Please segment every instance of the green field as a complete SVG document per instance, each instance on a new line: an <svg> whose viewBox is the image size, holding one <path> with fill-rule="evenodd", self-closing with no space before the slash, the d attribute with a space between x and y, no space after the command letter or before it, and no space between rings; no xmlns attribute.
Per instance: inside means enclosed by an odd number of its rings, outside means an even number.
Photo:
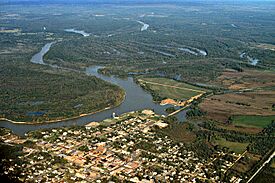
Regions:
<svg viewBox="0 0 275 183"><path fill-rule="evenodd" d="M273 121L271 120L275 120L275 116L274 115L268 116L253 116L246 115L242 116L234 116L233 119L233 124L237 126L251 127L262 128L266 127L268 125Z"/></svg>
<svg viewBox="0 0 275 183"><path fill-rule="evenodd" d="M201 88L197 87L184 83L176 81L171 79L163 78L141 78L141 81L146 84L149 88L151 90L156 93L159 97L164 98L168 98L175 99L179 100L188 99L199 94L200 94L207 91L206 90Z"/></svg>
<svg viewBox="0 0 275 183"><path fill-rule="evenodd" d="M250 144L248 143L244 143L234 142L228 141L222 138L220 139L215 141L217 144L223 147L226 147L235 152L240 154L244 152L246 149L246 147Z"/></svg>

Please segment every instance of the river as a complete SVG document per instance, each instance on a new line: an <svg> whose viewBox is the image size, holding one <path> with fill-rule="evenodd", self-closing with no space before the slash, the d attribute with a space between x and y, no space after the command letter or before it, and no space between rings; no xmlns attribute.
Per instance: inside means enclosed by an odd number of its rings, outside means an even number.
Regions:
<svg viewBox="0 0 275 183"><path fill-rule="evenodd" d="M48 43L44 46L43 47L40 52L39 52L32 57L31 60L32 63L46 65L46 63L44 63L43 58L44 55L49 51L51 47L54 43L55 42L50 42L52 43Z"/></svg>
<svg viewBox="0 0 275 183"><path fill-rule="evenodd" d="M85 32L85 31L73 29L65 29L66 32L77 33L75 34L80 34L85 37L91 36L90 35L90 34Z"/></svg>
<svg viewBox="0 0 275 183"><path fill-rule="evenodd" d="M119 86L124 89L126 94L125 99L122 104L117 107L110 109L105 110L97 113L85 116L74 119L58 122L53 123L35 124L18 124L12 123L8 121L0 121L0 127L10 128L15 134L22 136L27 132L41 129L56 128L66 126L71 126L78 125L82 126L94 121L101 121L108 118L111 118L113 113L116 113L116 116L127 112L140 110L145 109L153 109L157 114L166 115L165 109L170 106L168 105L162 106L157 103L153 102L151 94L142 89L139 85L135 83L132 77L124 79L112 76L107 76L100 74L97 72L99 68L102 68L102 66L92 66L87 68L86 69L85 74L95 76L106 81L114 84ZM32 57L31 62L37 64L47 65L43 60L43 56L49 51L54 42L47 44L42 48L40 52L36 54ZM183 121L185 118L185 111L182 111L175 116L179 119L177 120ZM57 66L48 65L55 68Z"/></svg>
<svg viewBox="0 0 275 183"><path fill-rule="evenodd" d="M141 21L136 21L144 26L141 27L141 31L144 31L148 29L149 28L149 24L147 24Z"/></svg>
<svg viewBox="0 0 275 183"><path fill-rule="evenodd" d="M206 51L198 49L199 48L193 48L189 49L191 48L178 48L178 50L186 52L197 56L199 55L203 56L207 56L208 54ZM190 50L192 49L193 49L194 50Z"/></svg>

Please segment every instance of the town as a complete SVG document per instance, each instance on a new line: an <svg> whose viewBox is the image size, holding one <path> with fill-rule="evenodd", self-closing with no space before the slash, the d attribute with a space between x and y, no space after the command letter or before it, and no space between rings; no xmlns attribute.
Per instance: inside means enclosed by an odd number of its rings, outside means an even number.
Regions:
<svg viewBox="0 0 275 183"><path fill-rule="evenodd" d="M127 113L115 118L105 120L101 123L93 122L83 127L73 127L29 132L25 138L21 138L9 132L1 136L1 141L9 145L19 144L23 145L23 154L18 157L23 163L19 165L11 159L5 159L1 160L13 162L10 167L7 167L4 173L12 175L19 168L21 172L18 178L22 181L27 182L104 182L108 181L119 182L123 181L138 182L195 182L202 181L219 182L223 175L241 155L219 151L207 161L198 157L194 152L187 149L184 143L171 140L168 136L158 133L162 128L169 128L169 124L161 116L157 115L151 110L143 110L143 111ZM231 180L237 182L242 180L232 176Z"/></svg>

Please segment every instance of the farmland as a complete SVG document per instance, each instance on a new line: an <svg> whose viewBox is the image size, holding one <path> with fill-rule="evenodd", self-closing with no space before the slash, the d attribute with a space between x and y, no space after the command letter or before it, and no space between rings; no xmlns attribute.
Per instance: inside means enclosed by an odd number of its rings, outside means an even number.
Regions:
<svg viewBox="0 0 275 183"><path fill-rule="evenodd" d="M215 79L211 84L216 85L233 90L248 89L258 89L262 88L262 89L274 87L275 83L275 75L274 71L265 70L245 69L241 72L238 72L234 70L225 70L222 74L222 75Z"/></svg>
<svg viewBox="0 0 275 183"><path fill-rule="evenodd" d="M237 126L250 127L263 128L270 124L271 124L272 121L275 121L275 116L234 116L233 119L233 124Z"/></svg>
<svg viewBox="0 0 275 183"><path fill-rule="evenodd" d="M230 116L235 115L274 115L275 111L272 110L272 106L274 102L271 100L275 98L275 91L260 91L258 92L248 92L229 94L216 95L209 98L205 100L199 105L203 110L207 112L207 117L214 120L221 121L226 121Z"/></svg>

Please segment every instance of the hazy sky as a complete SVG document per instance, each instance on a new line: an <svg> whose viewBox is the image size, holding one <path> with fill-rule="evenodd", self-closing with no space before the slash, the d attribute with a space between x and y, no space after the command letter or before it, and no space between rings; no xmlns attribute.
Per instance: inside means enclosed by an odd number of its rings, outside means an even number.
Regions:
<svg viewBox="0 0 275 183"><path fill-rule="evenodd" d="M275 0L0 0L0 4L4 4L27 3L35 3L33 4L41 3L45 4L46 3L52 3L50 4L59 3L65 4L78 3L91 3L102 4L106 3L111 4L136 3L162 3L178 3L183 2L181 3L186 3L190 2L191 3L198 2L205 3L205 2L209 3L213 2L213 3L217 2L222 3L227 3L242 4L250 2L256 3L255 2L259 3L268 2L275 2Z"/></svg>
<svg viewBox="0 0 275 183"><path fill-rule="evenodd" d="M116 2L193 2L197 1L206 2L212 2L216 1L221 2L238 2L242 1L243 2L256 1L260 2L267 1L275 1L275 0L0 0L0 2L76 2L74 3L81 2L111 2L109 3Z"/></svg>

